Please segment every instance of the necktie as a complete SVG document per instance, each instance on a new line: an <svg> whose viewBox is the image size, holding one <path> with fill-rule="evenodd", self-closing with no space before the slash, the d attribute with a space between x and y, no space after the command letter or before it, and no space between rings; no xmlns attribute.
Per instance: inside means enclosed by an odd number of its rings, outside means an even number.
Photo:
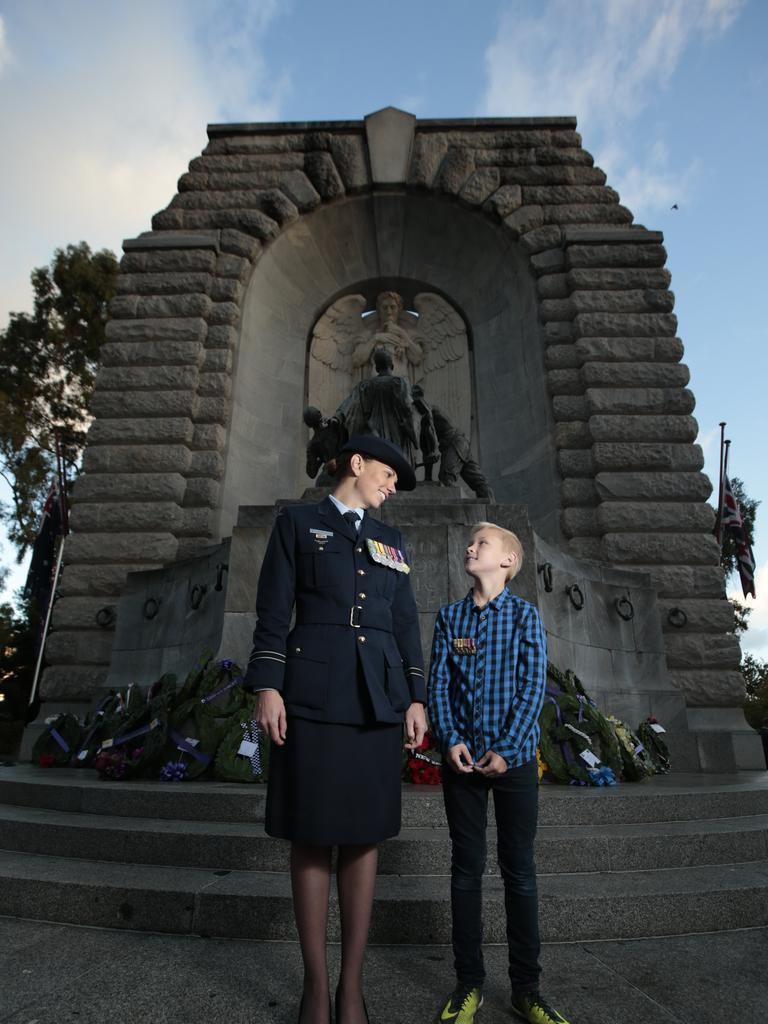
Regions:
<svg viewBox="0 0 768 1024"><path fill-rule="evenodd" d="M352 511L347 512L343 513L344 520L350 524L357 533L358 524L360 520L360 516L356 512Z"/></svg>

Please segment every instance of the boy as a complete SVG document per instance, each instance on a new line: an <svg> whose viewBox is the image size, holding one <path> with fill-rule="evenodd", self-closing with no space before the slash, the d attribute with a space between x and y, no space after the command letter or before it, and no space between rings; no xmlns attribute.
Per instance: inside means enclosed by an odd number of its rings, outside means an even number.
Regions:
<svg viewBox="0 0 768 1024"><path fill-rule="evenodd" d="M538 804L537 744L539 737L538 719L544 696L547 663L544 632L535 607L506 590L506 583L520 571L524 555L517 535L494 524L483 522L474 525L465 554L465 569L475 582L465 599L443 607L436 619L428 691L428 707L432 728L444 752L443 791L452 845L452 937L457 986L443 1007L439 1020L445 1024L470 1024L482 1004L483 964L481 888L486 856L486 823L488 792L493 791L497 825L499 865L504 884L513 1014L533 1024L568 1024L539 994L539 931L534 849Z"/></svg>

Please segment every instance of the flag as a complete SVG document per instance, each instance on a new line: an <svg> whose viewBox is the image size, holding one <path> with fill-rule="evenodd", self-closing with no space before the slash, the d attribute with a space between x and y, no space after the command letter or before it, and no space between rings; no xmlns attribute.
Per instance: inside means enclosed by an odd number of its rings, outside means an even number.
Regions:
<svg viewBox="0 0 768 1024"><path fill-rule="evenodd" d="M732 490L730 482L726 475L724 479L723 494L723 503L721 511L721 521L723 530L728 532L734 542L736 552L737 566L741 581L743 594L745 598L749 595L756 598L755 587L755 562L748 532L742 517L738 503Z"/></svg>
<svg viewBox="0 0 768 1024"><path fill-rule="evenodd" d="M23 593L26 599L33 598L40 613L42 627L51 597L51 591L56 560L57 540L64 532L64 520L62 506L62 498L58 484L58 479L53 480L44 504L40 526L33 547L29 570Z"/></svg>

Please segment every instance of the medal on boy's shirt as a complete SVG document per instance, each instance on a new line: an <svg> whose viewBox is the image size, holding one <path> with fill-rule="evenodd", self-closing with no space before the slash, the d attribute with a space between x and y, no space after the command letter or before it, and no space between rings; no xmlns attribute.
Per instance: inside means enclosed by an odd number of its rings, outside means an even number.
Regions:
<svg viewBox="0 0 768 1024"><path fill-rule="evenodd" d="M406 563L404 552L390 545L386 545L380 541L372 539L366 541L368 552L374 562L407 574L411 571L410 566Z"/></svg>
<svg viewBox="0 0 768 1024"><path fill-rule="evenodd" d="M468 655L476 655L477 651L477 645L474 637L468 637L464 638L454 638L452 644L454 651L459 654Z"/></svg>

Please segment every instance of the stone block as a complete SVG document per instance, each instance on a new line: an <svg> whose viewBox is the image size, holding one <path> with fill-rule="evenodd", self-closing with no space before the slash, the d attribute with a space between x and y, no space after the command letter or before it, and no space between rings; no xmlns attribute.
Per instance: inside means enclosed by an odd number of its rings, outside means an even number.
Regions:
<svg viewBox="0 0 768 1024"><path fill-rule="evenodd" d="M221 486L217 480L202 477L189 479L186 483L186 487L183 497L183 507L205 507L218 508Z"/></svg>
<svg viewBox="0 0 768 1024"><path fill-rule="evenodd" d="M62 596L55 602L52 620L52 628L56 630L73 630L78 629L89 630L100 628L96 620L97 615L103 608L108 608L112 614L116 614L116 602L119 595L115 594L114 599L111 603L103 597Z"/></svg>
<svg viewBox="0 0 768 1024"><path fill-rule="evenodd" d="M536 147L536 162L544 165L551 164L569 164L581 166L591 166L594 161L592 155L587 151L579 147L568 147Z"/></svg>
<svg viewBox="0 0 768 1024"><path fill-rule="evenodd" d="M438 133L423 133L417 132L414 139L407 183L410 187L425 189L431 188L438 170L448 149L448 144L444 134Z"/></svg>
<svg viewBox="0 0 768 1024"><path fill-rule="evenodd" d="M643 443L619 442L615 443L603 442L596 442L592 451L595 467L599 471L618 471L640 469L653 469L688 472L701 470L705 463L701 446L686 444Z"/></svg>
<svg viewBox="0 0 768 1024"><path fill-rule="evenodd" d="M566 537L571 538L578 536L600 536L602 532L598 523L595 509L578 507L564 509L561 513L561 526Z"/></svg>
<svg viewBox="0 0 768 1024"><path fill-rule="evenodd" d="M113 565L71 565L65 562L64 570L62 574L59 589L61 596L100 596L110 599L121 593L125 583L128 572L139 572L157 568L157 563L142 562Z"/></svg>
<svg viewBox="0 0 768 1024"><path fill-rule="evenodd" d="M224 373L230 376L233 366L233 355L231 349L213 349L207 348L203 359L200 368L203 372L209 372Z"/></svg>
<svg viewBox="0 0 768 1024"><path fill-rule="evenodd" d="M740 672L724 669L675 669L670 671L671 682L685 695L687 704L693 707L734 707L743 705L745 693L744 681Z"/></svg>
<svg viewBox="0 0 768 1024"><path fill-rule="evenodd" d="M630 224L633 219L631 212L626 207L619 205L598 203L594 204L554 205L542 207L545 224L570 225L601 225Z"/></svg>
<svg viewBox="0 0 768 1024"><path fill-rule="evenodd" d="M137 319L186 318L207 318L211 307L211 300L207 295L194 293L179 295L166 295L146 297L142 296L137 299L135 310L131 315Z"/></svg>
<svg viewBox="0 0 768 1024"><path fill-rule="evenodd" d="M304 170L311 183L321 197L327 201L342 197L345 193L344 185L331 155L325 152L306 153Z"/></svg>
<svg viewBox="0 0 768 1024"><path fill-rule="evenodd" d="M83 464L86 474L161 473L175 474L184 473L190 465L191 454L186 445L147 444L145 445L91 445L86 449Z"/></svg>
<svg viewBox="0 0 768 1024"><path fill-rule="evenodd" d="M107 667L98 668L91 665L78 665L74 666L50 666L45 669L42 677L40 690L41 698L46 702L61 701L85 701L90 703L93 698L105 685L108 672Z"/></svg>
<svg viewBox="0 0 768 1024"><path fill-rule="evenodd" d="M240 318L240 309L239 305L233 302L217 302L212 306L209 318L210 325L222 326L233 325L238 323Z"/></svg>
<svg viewBox="0 0 768 1024"><path fill-rule="evenodd" d="M182 275L199 273L210 274L214 272L217 258L215 249L204 249L181 249L142 251L126 251L121 261L121 272L128 274L160 274L177 273Z"/></svg>
<svg viewBox="0 0 768 1024"><path fill-rule="evenodd" d="M600 504L597 515L601 533L627 532L631 533L652 532L668 533L672 532L711 533L714 526L714 511L711 506L703 502L657 502L637 501L631 502L611 501Z"/></svg>
<svg viewBox="0 0 768 1024"><path fill-rule="evenodd" d="M651 586L655 588L659 596L675 598L679 596L695 596L695 567L689 566L678 566L643 564L616 565L616 568L624 568L634 571L642 571L648 575Z"/></svg>
<svg viewBox="0 0 768 1024"><path fill-rule="evenodd" d="M252 265L250 260L243 257L227 253L221 253L217 258L215 268L216 277L221 278L233 279L245 284L249 278L252 270Z"/></svg>
<svg viewBox="0 0 768 1024"><path fill-rule="evenodd" d="M604 185L606 181L606 175L601 169L591 166L563 165L537 165L529 158L519 166L510 165L502 167L502 181L507 184L517 184L522 186L557 185L576 185L585 184ZM477 162L483 162L479 156Z"/></svg>
<svg viewBox="0 0 768 1024"><path fill-rule="evenodd" d="M193 429L193 433L190 445L191 450L210 450L223 451L226 445L226 430L220 424L196 424Z"/></svg>
<svg viewBox="0 0 768 1024"><path fill-rule="evenodd" d="M230 325L214 325L209 328L208 334L205 345L206 349L214 349L221 348L234 349L238 341L238 329Z"/></svg>
<svg viewBox="0 0 768 1024"><path fill-rule="evenodd" d="M513 237L517 239L527 232L540 227L544 224L544 213L541 207L535 206L522 206L502 219L505 227L509 229Z"/></svg>
<svg viewBox="0 0 768 1024"><path fill-rule="evenodd" d="M292 169L280 176L280 188L292 201L301 212L307 212L319 206L322 198L302 169Z"/></svg>
<svg viewBox="0 0 768 1024"><path fill-rule="evenodd" d="M105 342L101 347L99 353L100 368L124 366L167 366L182 365L195 366L199 364L203 346L198 342L183 342L165 341L153 342L146 341L134 343L122 342L117 343Z"/></svg>
<svg viewBox="0 0 768 1024"><path fill-rule="evenodd" d="M195 422L204 423L217 423L222 425L226 425L229 419L230 401L225 397L201 397L196 400L195 414L194 415Z"/></svg>
<svg viewBox="0 0 768 1024"><path fill-rule="evenodd" d="M647 244L638 240L638 243L606 244L572 244L567 249L567 261L569 269L585 268L606 269L627 267L632 269L663 267L667 256L666 251L661 244Z"/></svg>
<svg viewBox="0 0 768 1024"><path fill-rule="evenodd" d="M198 381L198 366L178 365L169 366L159 365L151 366L102 366L96 377L96 387L99 392L118 391L153 390L158 392L163 390L180 391L185 389L194 390Z"/></svg>
<svg viewBox="0 0 768 1024"><path fill-rule="evenodd" d="M588 423L581 421L563 421L555 424L555 444L557 449L578 449L589 448L593 442Z"/></svg>
<svg viewBox="0 0 768 1024"><path fill-rule="evenodd" d="M93 421L88 433L88 445L97 445L127 443L166 444L189 444L193 436L193 424L189 418L158 418L147 420L139 419L97 419Z"/></svg>
<svg viewBox="0 0 768 1024"><path fill-rule="evenodd" d="M214 282L209 295L214 303L229 302L239 305L242 299L244 288L237 280L228 278L220 279L216 278Z"/></svg>
<svg viewBox="0 0 768 1024"><path fill-rule="evenodd" d="M567 395L558 395L553 398L553 408L555 419L559 421L587 420L589 415L589 408L585 396Z"/></svg>
<svg viewBox="0 0 768 1024"><path fill-rule="evenodd" d="M566 344L564 345L550 345L545 352L545 365L548 370L558 370L579 368L582 364L582 359L578 349L575 344Z"/></svg>
<svg viewBox="0 0 768 1024"><path fill-rule="evenodd" d="M585 361L618 362L646 362L677 363L682 358L683 350L682 343L677 338L617 338L588 337L577 339L576 346Z"/></svg>
<svg viewBox="0 0 768 1024"><path fill-rule="evenodd" d="M628 472L599 472L595 479L596 487L602 501L644 500L649 501L706 501L711 493L712 486L708 478L702 473Z"/></svg>
<svg viewBox="0 0 768 1024"><path fill-rule="evenodd" d="M672 633L728 633L734 629L734 608L731 602L722 596L721 598L699 599L681 598L660 600L659 608L663 630ZM670 620L670 613L682 609L687 620L682 628L673 626Z"/></svg>
<svg viewBox="0 0 768 1024"><path fill-rule="evenodd" d="M565 322L553 322L549 321L544 326L544 338L546 346L572 343L573 339L573 329L571 323ZM533 256L532 260L538 259L538 256Z"/></svg>
<svg viewBox="0 0 768 1024"><path fill-rule="evenodd" d="M114 418L157 417L169 418L191 416L194 408L194 393L190 391L132 391L128 392L110 391L96 389L90 402L90 411L95 417Z"/></svg>
<svg viewBox="0 0 768 1024"><path fill-rule="evenodd" d="M536 275L545 275L562 271L565 265L565 254L563 248L556 248L547 250L543 252L535 254L529 258L532 270Z"/></svg>
<svg viewBox="0 0 768 1024"><path fill-rule="evenodd" d="M197 451L191 453L188 476L192 477L195 476L206 477L219 480L223 478L225 469L224 457L217 451Z"/></svg>
<svg viewBox="0 0 768 1024"><path fill-rule="evenodd" d="M46 645L46 658L48 662L60 665L74 664L79 665L108 665L114 636L113 632L90 630L85 631L59 630L50 632Z"/></svg>
<svg viewBox="0 0 768 1024"><path fill-rule="evenodd" d="M688 366L678 363L632 362L605 362L590 361L584 364L583 378L587 386L611 388L683 388L688 384L690 376Z"/></svg>
<svg viewBox="0 0 768 1024"><path fill-rule="evenodd" d="M738 670L741 658L741 651L739 642L736 636L731 634L714 635L705 633L684 633L679 631L666 633L664 638L668 664L671 669L713 669L722 668Z"/></svg>
<svg viewBox="0 0 768 1024"><path fill-rule="evenodd" d="M572 205L619 204L619 194L611 188L601 185L561 185L527 186L523 190L524 202L545 206L564 204Z"/></svg>
<svg viewBox="0 0 768 1024"><path fill-rule="evenodd" d="M629 414L642 413L648 415L675 414L684 416L692 412L695 402L693 395L688 389L679 388L588 388L585 395L590 417L602 414Z"/></svg>
<svg viewBox="0 0 768 1024"><path fill-rule="evenodd" d="M603 538L603 548L606 560L622 564L637 563L645 564L651 562L662 564L705 565L718 563L719 553L716 539L711 535L703 533L688 534L676 533L656 535L645 533L606 533Z"/></svg>
<svg viewBox="0 0 768 1024"><path fill-rule="evenodd" d="M167 532L128 532L124 533L102 533L74 534L68 539L67 564L85 563L96 564L135 563L140 560L147 562L169 562L175 558L177 542L174 536Z"/></svg>
<svg viewBox="0 0 768 1024"><path fill-rule="evenodd" d="M563 506L593 506L598 504L599 500L594 481L582 478L567 478L563 480L561 490Z"/></svg>
<svg viewBox="0 0 768 1024"><path fill-rule="evenodd" d="M128 473L124 474L106 473L90 474L86 472L77 479L74 486L73 500L74 504L85 502L117 501L124 502L145 502L169 501L178 503L184 494L186 484L183 476L175 473Z"/></svg>
<svg viewBox="0 0 768 1024"><path fill-rule="evenodd" d="M562 274L550 274L537 279L537 289L541 299L567 298L570 294L571 288L568 283L567 275ZM523 244L543 233L550 233L553 229L550 227L537 230L526 235Z"/></svg>
<svg viewBox="0 0 768 1024"><path fill-rule="evenodd" d="M105 329L105 337L108 342L191 342L204 343L208 328L205 319L196 317L190 318L163 318L135 319L127 321L112 320L107 323Z"/></svg>
<svg viewBox="0 0 768 1024"><path fill-rule="evenodd" d="M556 248L562 245L562 233L559 227L555 226L548 226L535 229L528 232L521 238L521 246L524 251L530 254L541 252L548 249Z"/></svg>
<svg viewBox="0 0 768 1024"><path fill-rule="evenodd" d="M539 307L539 315L542 322L566 320L573 320L576 315L576 309L571 297L554 299L545 299L540 302Z"/></svg>
<svg viewBox="0 0 768 1024"><path fill-rule="evenodd" d="M522 193L519 185L506 184L497 189L487 200L482 207L485 212L496 216L502 220L516 210L522 206Z"/></svg>
<svg viewBox="0 0 768 1024"><path fill-rule="evenodd" d="M203 294L209 293L213 279L212 274L202 273L189 273L168 272L164 273L119 273L116 283L117 295L158 296L199 292Z"/></svg>
<svg viewBox="0 0 768 1024"><path fill-rule="evenodd" d="M653 313L649 314L633 313L583 313L576 317L575 326L580 336L594 336L605 337L609 336L630 337L675 335L677 330L677 318L672 314Z"/></svg>
<svg viewBox="0 0 768 1024"><path fill-rule="evenodd" d="M235 209L201 210L180 210L166 211L161 217L171 213L186 228L198 228L233 229L239 232L250 234L260 241L268 241L276 237L280 229L278 223L259 209L251 208L239 208Z"/></svg>
<svg viewBox="0 0 768 1024"><path fill-rule="evenodd" d="M105 532L126 532L174 530L179 518L180 509L176 503L166 502L144 503L135 502L127 503L102 502L104 503L80 503L74 506L71 517L72 528L76 533Z"/></svg>
<svg viewBox="0 0 768 1024"><path fill-rule="evenodd" d="M221 231L220 242L222 251L242 257L252 262L258 259L262 250L261 242L249 235L235 229L226 228Z"/></svg>
<svg viewBox="0 0 768 1024"><path fill-rule="evenodd" d="M343 135L339 134L332 134L330 141L330 151L348 194L358 193L366 189L370 183L370 177L368 169L368 162L365 143L362 135L356 134ZM404 172L401 181L406 177Z"/></svg>
<svg viewBox="0 0 768 1024"><path fill-rule="evenodd" d="M472 173L462 187L459 193L459 199L470 205L474 206L483 204L500 186L500 173L497 167L484 167Z"/></svg>
<svg viewBox="0 0 768 1024"><path fill-rule="evenodd" d="M629 268L597 269L571 269L566 276L570 291L586 291L590 290L601 291L647 289L668 291L671 280L671 272L663 267L640 268L628 267Z"/></svg>
<svg viewBox="0 0 768 1024"><path fill-rule="evenodd" d="M592 415L589 420L589 430L596 441L627 441L650 442L655 441L682 442L693 442L698 434L698 424L692 416L686 415Z"/></svg>
<svg viewBox="0 0 768 1024"><path fill-rule="evenodd" d="M557 458L559 467L564 477L591 477L595 476L591 451L586 449L567 449L559 452Z"/></svg>
<svg viewBox="0 0 768 1024"><path fill-rule="evenodd" d="M581 395L584 390L584 383L579 369L549 369L546 374L547 389L550 395Z"/></svg>
<svg viewBox="0 0 768 1024"><path fill-rule="evenodd" d="M175 522L175 532L179 538L204 536L210 538L214 537L215 523L217 516L217 510L204 507L192 507L179 510L178 516Z"/></svg>
<svg viewBox="0 0 768 1024"><path fill-rule="evenodd" d="M576 558L594 561L599 561L602 556L601 542L599 538L578 536L570 539L568 543L568 550Z"/></svg>
<svg viewBox="0 0 768 1024"><path fill-rule="evenodd" d="M135 318L138 299L137 295L117 295L109 301L108 308L108 314L111 319L131 319Z"/></svg>
<svg viewBox="0 0 768 1024"><path fill-rule="evenodd" d="M433 188L434 192L458 195L475 170L475 160L472 151L464 148L454 147L449 147L441 163L434 181Z"/></svg>
<svg viewBox="0 0 768 1024"><path fill-rule="evenodd" d="M671 312L674 307L674 295L671 291L650 289L608 290L575 290L571 291L571 300L576 313L658 313Z"/></svg>
<svg viewBox="0 0 768 1024"><path fill-rule="evenodd" d="M203 396L224 396L228 397L231 393L232 387L232 379L230 373L216 372L201 372L199 375L199 382L197 388L198 395Z"/></svg>

